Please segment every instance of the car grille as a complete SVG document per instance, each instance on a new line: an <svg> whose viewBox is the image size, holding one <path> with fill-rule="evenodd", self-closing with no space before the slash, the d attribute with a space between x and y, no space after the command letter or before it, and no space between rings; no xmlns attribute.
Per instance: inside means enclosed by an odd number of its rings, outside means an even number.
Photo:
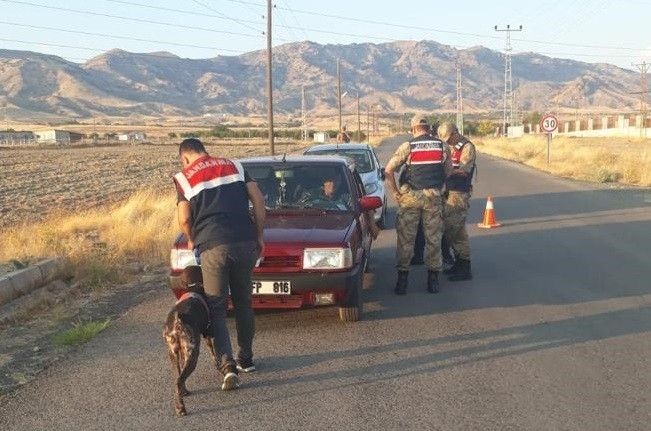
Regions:
<svg viewBox="0 0 651 431"><path fill-rule="evenodd" d="M285 268L290 267L292 268L301 266L300 257L298 256L265 256L260 265L261 268Z"/></svg>

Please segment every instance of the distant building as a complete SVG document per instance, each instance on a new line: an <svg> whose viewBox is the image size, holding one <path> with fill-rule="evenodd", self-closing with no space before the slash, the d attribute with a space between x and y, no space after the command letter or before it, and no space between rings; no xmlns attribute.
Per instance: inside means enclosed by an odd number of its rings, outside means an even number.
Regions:
<svg viewBox="0 0 651 431"><path fill-rule="evenodd" d="M315 132L314 135L314 139L313 137L314 142L327 143L330 141L329 133L325 132Z"/></svg>
<svg viewBox="0 0 651 431"><path fill-rule="evenodd" d="M81 140L84 136L83 134L61 130L52 129L54 130L37 131L35 134L37 142L45 144L68 144L76 142Z"/></svg>
<svg viewBox="0 0 651 431"><path fill-rule="evenodd" d="M133 132L129 132L122 134L117 135L117 137L118 141L129 142L141 142L145 140L147 135L143 132L137 131L131 131Z"/></svg>
<svg viewBox="0 0 651 431"><path fill-rule="evenodd" d="M26 144L34 142L35 138L34 132L28 131L0 131L0 145L11 145Z"/></svg>

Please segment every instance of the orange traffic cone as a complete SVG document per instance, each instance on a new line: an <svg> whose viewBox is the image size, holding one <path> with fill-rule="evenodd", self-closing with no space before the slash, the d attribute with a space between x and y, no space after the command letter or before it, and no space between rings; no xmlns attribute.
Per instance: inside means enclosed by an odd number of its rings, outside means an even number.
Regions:
<svg viewBox="0 0 651 431"><path fill-rule="evenodd" d="M493 228L501 226L501 224L497 222L495 218L493 202L492 197L488 196L483 221L483 222L478 224L478 227L483 228Z"/></svg>

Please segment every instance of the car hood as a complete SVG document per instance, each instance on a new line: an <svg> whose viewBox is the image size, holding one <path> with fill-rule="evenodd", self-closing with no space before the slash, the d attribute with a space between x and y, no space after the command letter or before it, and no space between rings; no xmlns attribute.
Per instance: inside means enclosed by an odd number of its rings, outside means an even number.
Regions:
<svg viewBox="0 0 651 431"><path fill-rule="evenodd" d="M285 212L281 213L267 212L264 233L265 243L269 244L278 243L297 243L313 245L336 245L343 244L354 220L354 213L331 213L315 212L309 213L295 212Z"/></svg>

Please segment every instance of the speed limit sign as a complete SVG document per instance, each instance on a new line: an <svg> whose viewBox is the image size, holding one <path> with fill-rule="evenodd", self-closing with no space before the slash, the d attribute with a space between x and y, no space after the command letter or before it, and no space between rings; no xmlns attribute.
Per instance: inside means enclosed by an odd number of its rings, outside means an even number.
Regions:
<svg viewBox="0 0 651 431"><path fill-rule="evenodd" d="M552 115L545 115L542 119L540 125L541 123L541 128L544 132L549 133L555 132L558 127L558 121L556 117Z"/></svg>

